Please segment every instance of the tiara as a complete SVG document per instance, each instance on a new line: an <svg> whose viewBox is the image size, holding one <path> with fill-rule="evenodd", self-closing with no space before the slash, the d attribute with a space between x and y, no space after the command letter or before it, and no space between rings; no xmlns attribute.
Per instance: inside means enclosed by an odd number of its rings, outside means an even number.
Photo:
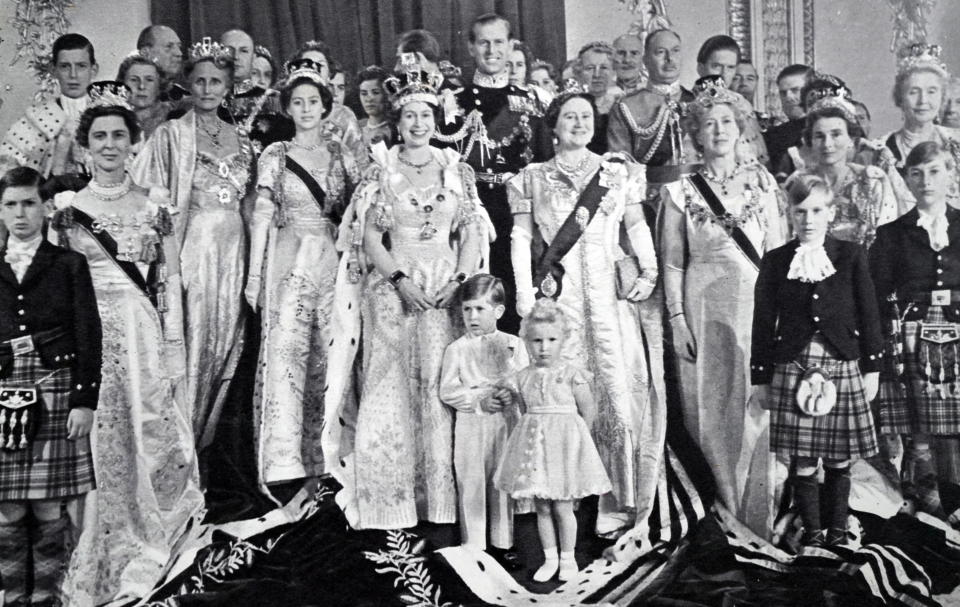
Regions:
<svg viewBox="0 0 960 607"><path fill-rule="evenodd" d="M255 56L259 56L264 57L271 61L273 60L271 52L265 47L261 45L255 45L254 52Z"/></svg>
<svg viewBox="0 0 960 607"><path fill-rule="evenodd" d="M405 105L414 101L421 101L435 106L439 105L438 90L443 80L443 75L435 72L425 72L409 71L402 74L385 79L383 86L389 97L393 108L398 110Z"/></svg>
<svg viewBox="0 0 960 607"><path fill-rule="evenodd" d="M296 59L286 63L286 75L282 87L298 78L307 78L316 83L323 86L327 86L327 81L321 76L321 66L316 62L310 59Z"/></svg>
<svg viewBox="0 0 960 607"><path fill-rule="evenodd" d="M949 73L946 64L940 60L941 48L939 45L929 45L918 43L904 48L900 54L900 60L898 64L898 75L902 75L906 73L925 68L933 70L940 73L946 77Z"/></svg>
<svg viewBox="0 0 960 607"><path fill-rule="evenodd" d="M721 76L701 78L694 87L695 100L689 105L694 106L694 109L708 109L718 104L736 105L740 103L743 98L737 93L728 89L722 82Z"/></svg>
<svg viewBox="0 0 960 607"><path fill-rule="evenodd" d="M189 48L188 53L192 61L196 62L205 59L212 59L216 62L228 59L233 60L234 56L234 52L232 48L213 41L211 37L205 37L199 42L195 43Z"/></svg>
<svg viewBox="0 0 960 607"><path fill-rule="evenodd" d="M847 121L853 124L860 124L856 114L856 109L850 101L846 89L842 87L835 92L827 91L808 107L808 113L812 113L824 109L835 109L839 110Z"/></svg>
<svg viewBox="0 0 960 607"><path fill-rule="evenodd" d="M131 91L124 83L116 81L99 81L90 84L87 88L87 94L91 100L88 107L107 106L119 106L132 111L133 108L129 101L131 95Z"/></svg>
<svg viewBox="0 0 960 607"><path fill-rule="evenodd" d="M441 73L447 78L459 78L462 74L462 69L448 60L441 60L438 66Z"/></svg>

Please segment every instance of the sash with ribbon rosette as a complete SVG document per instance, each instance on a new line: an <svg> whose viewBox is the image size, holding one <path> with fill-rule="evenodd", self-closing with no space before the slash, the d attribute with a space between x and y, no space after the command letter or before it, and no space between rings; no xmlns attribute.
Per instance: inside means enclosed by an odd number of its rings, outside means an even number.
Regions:
<svg viewBox="0 0 960 607"><path fill-rule="evenodd" d="M555 236L536 264L533 281L537 291L537 297L557 297L561 293L564 270L560 262L580 238L595 215L603 199L611 188L603 182L604 164L611 162L625 164L625 160L619 157L605 158L601 166L582 192L573 210L566 218Z"/></svg>

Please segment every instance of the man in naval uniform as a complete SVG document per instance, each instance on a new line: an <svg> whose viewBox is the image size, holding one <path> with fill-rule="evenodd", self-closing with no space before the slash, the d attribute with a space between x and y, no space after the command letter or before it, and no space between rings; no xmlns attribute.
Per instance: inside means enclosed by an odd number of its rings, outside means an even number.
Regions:
<svg viewBox="0 0 960 607"><path fill-rule="evenodd" d="M453 146L476 172L478 194L496 230L496 240L491 244L489 272L505 282L508 297L507 310L500 322L502 330L516 334L519 329L519 317L516 312L515 297L515 284L510 255L510 238L513 222L507 199L505 183L529 162L546 160L552 152L549 140L544 134L535 94L509 84L506 60L509 53L511 32L510 23L499 15L488 13L475 19L470 29L468 49L476 67L472 83L445 97L436 140L442 146Z"/></svg>

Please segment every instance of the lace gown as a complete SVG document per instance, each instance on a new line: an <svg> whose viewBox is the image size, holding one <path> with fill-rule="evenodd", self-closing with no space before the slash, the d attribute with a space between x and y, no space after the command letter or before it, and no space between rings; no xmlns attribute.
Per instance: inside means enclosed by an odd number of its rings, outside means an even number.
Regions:
<svg viewBox="0 0 960 607"><path fill-rule="evenodd" d="M769 415L756 403L751 403L749 352L753 312L754 289L758 270L737 246L726 228L711 211L688 177L665 188L671 203L684 214L687 253L683 287L683 300L685 317L696 344L695 361L677 358L682 394L682 413L687 430L700 447L716 479L718 498L738 519L762 537L768 537L772 529L775 463L769 451ZM755 196L720 197L728 213L741 219L743 231L759 254L781 245L784 238L784 225L780 213L779 190L771 175L763 168L752 169L750 188Z"/></svg>
<svg viewBox="0 0 960 607"><path fill-rule="evenodd" d="M645 197L645 181L636 176L628 181L617 196L610 196L602 203L583 234L561 260L564 271L558 302L572 322L573 330L565 345L564 357L572 364L592 374L591 388L599 411L592 430L596 445L612 484L617 511L635 510L638 518L645 518L654 496L664 447L666 416L662 360L662 339L659 295L639 304L616 298L615 263L627 255L620 246L620 231L627 205L641 204ZM535 226L547 247L552 242L597 169L588 170L575 183L551 161L529 165L508 184L508 195L513 213L532 213ZM637 253L642 267L657 268L653 242L647 231L647 245ZM600 521L601 531L609 523Z"/></svg>
<svg viewBox="0 0 960 607"><path fill-rule="evenodd" d="M327 363L327 347L330 337L330 319L338 261L334 238L344 195L359 178L351 156L331 155L331 163L322 171L308 172L287 156L286 144L276 143L268 147L260 157L258 187L270 190L274 198L259 197L254 212L252 233L266 235L266 254L260 264L262 251L252 251L251 267L262 272L262 340L254 400L254 426L261 485L322 474L324 470L320 439L324 409L323 389Z"/></svg>
<svg viewBox="0 0 960 607"><path fill-rule="evenodd" d="M188 206L185 233L181 247L181 271L184 295L185 338L187 357L186 400L193 405L193 427L199 445L206 446L212 441L229 382L236 367L242 346L242 309L246 247L246 234L240 211L240 203L249 174L245 154L237 153L220 160L198 150Z"/></svg>
<svg viewBox="0 0 960 607"><path fill-rule="evenodd" d="M182 337L176 299L179 286L172 268L166 284L170 305L162 320L150 291L158 272L157 261L150 253L159 241L157 217L145 194L135 190L126 195L143 201L143 211L133 216L107 215L92 217L81 210L92 196L84 190L75 196L76 207L66 207L55 221L60 229L60 244L85 255L88 260L103 327L103 359L101 392L91 436L98 487L87 500L83 530L73 554L63 590L67 605L99 605L121 595L145 596L160 578L179 533L192 518L200 515L205 501L200 490L193 436L187 410L178 390L183 381L184 366Z"/></svg>

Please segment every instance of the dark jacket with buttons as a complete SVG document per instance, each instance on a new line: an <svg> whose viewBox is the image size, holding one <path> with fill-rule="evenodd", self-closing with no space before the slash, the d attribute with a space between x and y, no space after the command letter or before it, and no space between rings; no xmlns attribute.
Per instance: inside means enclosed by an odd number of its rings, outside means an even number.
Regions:
<svg viewBox="0 0 960 607"><path fill-rule="evenodd" d="M882 348L882 337L879 313L865 253L858 244L826 237L824 247L836 273L814 284L786 278L799 242L794 240L765 254L762 261L755 289L754 313L752 333L751 372L752 384L766 384L771 381L775 364L796 360L818 330L833 348L837 356L844 360L858 360L862 373L879 371Z"/></svg>
<svg viewBox="0 0 960 607"><path fill-rule="evenodd" d="M51 369L69 367L72 372L72 387L69 401L71 407L97 408L101 374L102 340L101 325L95 294L86 259L83 255L54 245L44 239L37 250L22 280L18 281L9 264L4 260L5 248L0 249L0 341L62 329L62 336L45 343L38 344L36 349L44 365ZM0 382L9 377L13 367L13 356L8 346L0 349Z"/></svg>
<svg viewBox="0 0 960 607"><path fill-rule="evenodd" d="M929 297L912 297L935 290L960 290L960 211L948 206L947 211L949 245L938 252L931 249L928 232L917 225L919 213L915 207L896 220L878 228L875 240L870 250L870 262L871 274L882 313L889 319L894 308L887 300L893 293L899 302L899 311L904 320L924 320L931 302ZM942 307L946 319L953 322L960 322L960 298L953 298L950 304Z"/></svg>

